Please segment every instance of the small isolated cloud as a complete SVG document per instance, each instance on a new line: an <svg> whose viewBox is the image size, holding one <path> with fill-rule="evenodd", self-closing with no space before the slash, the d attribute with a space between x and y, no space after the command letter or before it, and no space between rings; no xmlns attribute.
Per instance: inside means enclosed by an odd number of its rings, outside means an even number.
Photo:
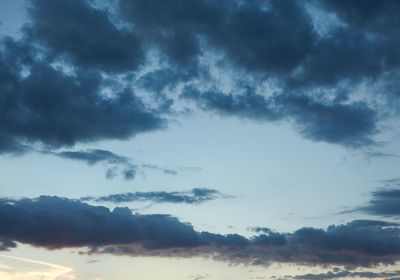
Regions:
<svg viewBox="0 0 400 280"><path fill-rule="evenodd" d="M107 178L112 178L119 174L126 180L131 180L135 178L137 171L138 167L132 163L130 159L126 157L118 155L114 153L107 150L97 149L90 149L90 150L54 152L46 152L58 157L68 159L80 161L84 162L89 165L102 164L107 168L106 175Z"/></svg>
<svg viewBox="0 0 400 280"><path fill-rule="evenodd" d="M232 197L220 193L219 191L213 189L203 188L195 188L191 190L184 192L167 192L163 191L155 192L132 192L117 194L113 194L105 196L97 197L89 197L81 198L81 201L110 202L114 203L139 202L169 203L192 204L198 204L217 199L222 198L227 198Z"/></svg>

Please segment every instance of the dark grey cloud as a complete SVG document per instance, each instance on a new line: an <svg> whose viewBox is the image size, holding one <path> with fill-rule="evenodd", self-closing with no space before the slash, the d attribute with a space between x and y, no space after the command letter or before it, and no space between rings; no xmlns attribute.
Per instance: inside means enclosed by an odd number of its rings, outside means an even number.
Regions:
<svg viewBox="0 0 400 280"><path fill-rule="evenodd" d="M195 188L191 190L186 192L167 192L163 191L155 192L132 192L117 194L113 194L105 196L97 197L86 197L81 199L81 201L109 202L115 203L138 202L170 203L194 204L198 204L213 200L220 198L227 198L231 196L224 195L217 191L217 190L205 188Z"/></svg>
<svg viewBox="0 0 400 280"><path fill-rule="evenodd" d="M163 173L167 175L175 176L175 175L187 173L198 172L202 170L202 168L198 167L192 167L188 166L184 167L176 167L174 168L162 166L154 164L143 164L139 166L141 167L140 168L144 170L155 170Z"/></svg>
<svg viewBox="0 0 400 280"><path fill-rule="evenodd" d="M141 168L145 169L156 170L163 172L164 174L171 175L178 175L179 173L179 171L177 170L168 168L153 164L143 164L142 163Z"/></svg>
<svg viewBox="0 0 400 280"><path fill-rule="evenodd" d="M358 0L352 0L348 1L342 0L337 1L333 0L320 0L324 5L330 9L334 10L345 22L355 27L362 28L372 31L382 31L382 28L390 27L390 32L396 27L389 24L398 23L398 19L395 18L395 14L400 10L400 4L396 1L386 0L382 1L376 0L368 0L364 1ZM382 21L382 15L385 15L385 19Z"/></svg>
<svg viewBox="0 0 400 280"><path fill-rule="evenodd" d="M325 280L332 279L353 278L358 278L356 279L363 278L372 279L383 278L391 280L396 278L392 278L392 277L400 275L400 271L373 272L367 271L353 271L341 270L340 269L333 271L329 271L325 273L312 274L312 273L301 275L291 276L287 276L280 278L276 279L285 280L293 279L298 280Z"/></svg>
<svg viewBox="0 0 400 280"><path fill-rule="evenodd" d="M354 102L349 104L327 103L327 104L316 101L311 98L304 96L287 98L283 105L286 105L288 109L287 116L295 118L297 124L299 125L301 133L308 138L317 141L325 141L331 143L338 143L347 146L366 146L374 143L369 137L376 132L376 116L375 112L362 102Z"/></svg>
<svg viewBox="0 0 400 280"><path fill-rule="evenodd" d="M400 229L398 224L371 220L358 220L342 225L331 225L326 230L314 228L302 228L292 233L279 233L264 229L257 235L249 238L236 234L223 235L207 232L197 232L190 224L181 222L177 219L168 215L150 215L134 214L127 208L116 208L111 211L106 207L92 206L81 201L55 197L44 196L33 199L20 199L16 200L4 199L0 200L0 234L2 249L12 249L16 242L49 249L76 247L87 247L90 254L107 253L140 256L145 255L179 257L202 256L212 256L221 260L236 263L246 263L266 265L273 261L307 264L315 264L363 266L394 263L400 259Z"/></svg>
<svg viewBox="0 0 400 280"><path fill-rule="evenodd" d="M81 151L67 151L55 153L54 154L60 157L75 160L83 161L90 165L92 165L101 162L105 162L113 164L118 164L122 163L125 164L129 162L129 159L106 150L96 149L91 150Z"/></svg>
<svg viewBox="0 0 400 280"><path fill-rule="evenodd" d="M129 88L114 92L112 97L104 96L101 92L103 79L99 72L79 69L75 70L75 75L69 75L52 67L47 62L36 59L31 53L35 51L26 45L24 41L15 41L9 38L3 38L0 42L1 46L0 57L0 88L1 92L0 105L0 125L3 129L0 133L0 152L17 151L23 151L25 147L35 143L42 144L49 148L56 148L73 145L77 142L86 142L104 139L126 139L138 133L157 129L163 127L163 121L157 114L146 107L141 100ZM25 68L29 73L25 76L21 75Z"/></svg>
<svg viewBox="0 0 400 280"><path fill-rule="evenodd" d="M294 69L301 60L307 55L313 44L313 33L309 19L302 5L295 1L271 1L267 3L260 1L243 2L235 1L197 1L193 0L168 2L157 0L145 1L131 1L119 0L119 4L121 13L124 19L133 24L151 43L159 48L176 62L193 64L202 50L201 43L202 35L209 47L220 49L233 61L251 70L266 70L274 72L286 72Z"/></svg>
<svg viewBox="0 0 400 280"><path fill-rule="evenodd" d="M37 44L44 45L48 50L47 55L64 59L79 67L115 72L130 71L137 69L139 65L143 62L144 56L140 39L131 31L126 28L118 28L113 22L110 14L105 10L97 9L87 1L71 0L59 0L55 1L47 0L28 0L28 14L30 18L30 23L25 26L25 31L28 37Z"/></svg>
<svg viewBox="0 0 400 280"><path fill-rule="evenodd" d="M137 174L138 168L137 166L133 164L129 158L122 156L116 154L107 150L97 149L92 149L88 150L74 151L52 152L43 152L62 158L80 161L87 163L88 165L103 164L107 168L106 175L107 178L113 178L118 173L122 175L126 180L130 180L134 179L136 174Z"/></svg>
<svg viewBox="0 0 400 280"><path fill-rule="evenodd" d="M164 174L174 176L183 173L200 171L202 168L194 167L185 167L173 168L165 167L153 164L144 164L138 165L134 163L132 159L121 155L116 154L110 151L101 149L87 149L85 150L79 150L75 151L71 150L59 151L54 151L48 150L40 151L41 154L52 155L61 158L84 162L90 166L100 164L106 168L106 178L111 179L119 175L127 180L131 180L135 178L137 174L145 176L146 170L155 170Z"/></svg>
<svg viewBox="0 0 400 280"><path fill-rule="evenodd" d="M145 248L156 248L187 247L199 246L204 242L191 226L180 222L175 218L165 215L133 215L128 208L116 208L112 211L104 207L96 207L76 201L55 197L47 197L43 196L36 199L23 199L0 204L0 223L2 227L0 235L5 240L14 241L52 249L67 247L91 247L115 244L141 243Z"/></svg>
<svg viewBox="0 0 400 280"><path fill-rule="evenodd" d="M181 167L175 168L165 167L153 164L143 164L139 165L134 163L132 159L121 155L116 154L110 151L101 149L87 149L85 150L78 150L74 151L72 150L56 151L46 150L38 151L42 154L55 156L60 158L78 161L85 163L90 166L97 165L101 165L106 169L105 176L108 179L113 179L118 176L122 177L126 180L132 180L136 178L138 174L145 177L148 170L154 170L160 172L165 175L174 176L191 172L196 172L202 170L200 167Z"/></svg>
<svg viewBox="0 0 400 280"><path fill-rule="evenodd" d="M391 153L386 153L378 151L365 151L363 154L367 160L371 160L373 158L398 158L399 156L399 155Z"/></svg>
<svg viewBox="0 0 400 280"><path fill-rule="evenodd" d="M359 211L374 215L392 217L396 217L396 218L400 217L400 189L396 188L397 189L382 189L372 192L372 199L364 206L358 207L350 211Z"/></svg>
<svg viewBox="0 0 400 280"><path fill-rule="evenodd" d="M329 102L323 103L310 97L305 95L293 96L278 96L268 99L261 95L250 92L238 95L230 94L224 94L218 91L213 91L201 92L191 87L186 87L181 97L194 100L205 110L213 110L223 115L236 115L244 118L275 121L284 119L289 120L294 120L298 127L301 134L310 139L316 141L323 141L331 143L338 143L347 146L357 147L371 145L373 142L369 136L377 132L376 121L376 113L364 103L360 102L354 102L347 104L341 104Z"/></svg>

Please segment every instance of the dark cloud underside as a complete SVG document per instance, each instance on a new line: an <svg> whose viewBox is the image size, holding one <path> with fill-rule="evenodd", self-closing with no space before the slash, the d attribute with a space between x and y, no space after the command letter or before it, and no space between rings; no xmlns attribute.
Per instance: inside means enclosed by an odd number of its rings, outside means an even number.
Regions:
<svg viewBox="0 0 400 280"><path fill-rule="evenodd" d="M381 263L390 264L400 259L400 229L397 224L380 221L360 220L343 225L331 226L326 229L302 228L292 233L278 233L270 230L260 229L261 233L251 238L235 234L225 235L197 231L189 224L167 215L150 215L132 214L128 208L116 208L112 211L104 207L97 207L74 200L56 197L43 196L35 199L8 200L3 198L0 202L0 237L2 250L15 247L17 242L50 249L73 247L89 247L91 253L108 253L134 255L184 256L213 256L225 261L268 265L272 261L311 264L336 264L354 266L368 266Z"/></svg>
<svg viewBox="0 0 400 280"><path fill-rule="evenodd" d="M376 279L381 279L383 278L389 280L394 280L399 278L394 277L400 275L400 271L375 272L363 271L358 272L356 271L350 271L337 269L334 271L329 271L325 273L313 274L312 273L308 274L292 276L287 276L280 278L276 278L279 280L287 280L291 279L300 280L321 280L336 279L349 278L353 278L360 279L358 278Z"/></svg>
<svg viewBox="0 0 400 280"><path fill-rule="evenodd" d="M137 171L138 167L132 163L130 159L126 157L118 155L112 152L107 150L97 149L92 149L90 150L73 151L53 152L46 152L58 157L68 159L80 161L87 163L89 165L94 165L100 163L106 166L107 170L106 173L106 177L110 179L114 177L118 172L127 180L131 180L135 178Z"/></svg>
<svg viewBox="0 0 400 280"><path fill-rule="evenodd" d="M106 84L103 76L100 71L114 71L134 68L140 61L140 54L136 54L132 46L137 42L115 26L110 20L106 12L95 9L83 1L40 1L30 1L28 11L31 22L24 27L22 38L17 40L7 37L0 38L0 108L2 108L0 115L0 152L12 152L23 151L33 143L39 143L51 148L73 145L78 142L96 141L104 139L126 139L138 133L158 129L164 126L164 121L154 112L145 106L143 102L131 90L120 85L114 86L112 95L106 96L102 91ZM54 63L68 66L72 70L66 71L62 68L54 66Z"/></svg>
<svg viewBox="0 0 400 280"><path fill-rule="evenodd" d="M398 84L400 58L398 51L400 44L398 13L400 6L397 1L359 0L340 1L316 0L305 3L293 0L249 1L210 1L183 0L173 1L150 0L144 2L140 0L104 2L108 8L101 9L88 1L68 0L29 0L27 4L28 22L21 31L21 39L1 38L0 67L1 116L0 151L26 151L33 142L55 148L72 145L78 142L96 141L104 139L126 139L138 133L158 129L164 125L160 112L168 113L175 101L165 92L165 88L183 97L182 102L194 101L201 109L215 111L220 114L264 121L286 120L292 122L302 136L312 140L338 144L350 147L358 147L376 144L373 136L380 131L380 122L400 112ZM331 22L324 34L320 32L313 9L320 12L319 17L332 12L336 17L336 22ZM225 73L231 73L231 89L225 89L209 69L213 65ZM143 87L157 109L151 111L131 89L132 85ZM141 71L147 64L149 57L162 63L142 76ZM357 88L366 83L372 91L359 94ZM265 94L266 87L272 80L278 89ZM186 90L179 92L176 87L183 83ZM111 94L105 95L103 91L106 86Z"/></svg>
<svg viewBox="0 0 400 280"><path fill-rule="evenodd" d="M241 95L242 85L236 85L237 91L228 94L219 89L203 90L195 87L192 93L184 92L183 96L195 100L203 109L216 111L223 114L261 120L293 119L304 137L317 141L322 141L356 147L374 144L372 137L377 131L377 111L365 100L350 102L353 87L364 81L382 78L389 72L397 73L399 64L395 57L394 46L399 44L399 35L393 36L376 32L380 30L377 26L356 26L354 22L348 20L337 8L344 1L339 1L336 6L324 1L315 1L310 3L325 12L335 12L341 24L336 24L327 36L322 37L318 34L309 11L299 1L253 1L247 2L217 1L175 1L169 2L154 0L146 2L119 0L122 17L136 27L136 31L144 33L143 37L153 46L160 49L169 59L173 65L180 65L183 61L201 68L196 62L207 51L213 50L224 55L224 62L232 63L231 69L244 69L255 77L257 82L245 84L246 93ZM273 77L279 81L284 93L271 97L260 96L256 92L256 85L267 77ZM395 8L399 5L388 3L385 11L377 11L375 24L380 25L384 17L387 26L399 25L397 18L393 12L385 14L388 9ZM364 9L362 1L348 1L355 13ZM381 6L375 0L366 6ZM384 91L384 97L391 98L392 93ZM346 82L348 90L341 89ZM337 97L332 99L332 94Z"/></svg>

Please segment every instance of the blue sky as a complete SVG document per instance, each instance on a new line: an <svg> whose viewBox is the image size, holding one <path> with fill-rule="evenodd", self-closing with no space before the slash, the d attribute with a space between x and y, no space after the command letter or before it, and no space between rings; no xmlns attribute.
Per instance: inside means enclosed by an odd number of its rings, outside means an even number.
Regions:
<svg viewBox="0 0 400 280"><path fill-rule="evenodd" d="M189 279L397 279L400 250L400 202L399 85L400 61L397 51L400 40L397 15L400 5L395 1L264 1L131 1L1 0L0 5L0 195L0 276L6 279L129 279Z"/></svg>

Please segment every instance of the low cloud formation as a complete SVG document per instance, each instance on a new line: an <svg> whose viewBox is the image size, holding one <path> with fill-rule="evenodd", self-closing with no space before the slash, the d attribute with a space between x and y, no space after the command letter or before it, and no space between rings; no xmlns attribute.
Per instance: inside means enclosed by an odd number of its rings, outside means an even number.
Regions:
<svg viewBox="0 0 400 280"><path fill-rule="evenodd" d="M365 151L364 150L363 155L366 160L366 161L370 163L373 159L399 159L400 157L399 155L392 153L387 153L376 151Z"/></svg>
<svg viewBox="0 0 400 280"><path fill-rule="evenodd" d="M359 266L368 266L380 264L391 264L400 259L400 229L398 224L371 220L357 220L344 225L332 225L326 229L302 228L292 233L279 233L264 229L257 235L249 238L236 234L223 235L207 232L196 231L190 224L184 223L169 215L148 215L134 214L127 208L116 208L112 211L106 207L93 206L79 201L56 197L43 196L35 199L2 200L0 204L0 234L4 250L13 248L16 242L49 249L76 247L89 247L89 254L105 253L138 256L161 256L176 257L209 256L228 262L267 265L274 261L304 264L317 264ZM9 248L5 244L12 244Z"/></svg>
<svg viewBox="0 0 400 280"><path fill-rule="evenodd" d="M329 280L333 279L352 278L361 279L359 278L376 279L380 279L384 278L387 280L393 280L398 279L396 276L400 275L400 270L394 271L379 272L361 271L354 271L342 270L338 268L334 270L324 273L312 274L312 273L301 275L291 276L287 276L276 278L278 280Z"/></svg>
<svg viewBox="0 0 400 280"><path fill-rule="evenodd" d="M191 204L198 204L213 200L220 198L227 198L231 196L224 195L217 191L218 190L203 188L195 188L190 191L186 192L167 192L163 191L157 192L131 192L127 193L115 194L105 196L97 197L89 197L81 198L81 202L82 201L109 202L119 204L117 203L138 202L170 203Z"/></svg>
<svg viewBox="0 0 400 280"><path fill-rule="evenodd" d="M79 142L90 142L109 139L127 139L139 133L155 130L165 127L165 122L160 116L158 111L149 108L123 81L123 77L117 81L117 76L107 76L103 73L137 68L141 61L141 47L134 48L138 41L126 32L117 28L106 12L94 8L85 1L63 1L32 0L26 3L29 21L21 31L21 37L17 39L9 37L0 37L0 89L1 93L0 104L1 111L0 116L0 153L10 152L19 153L30 150L32 145L39 144L51 149L71 146ZM98 30L102 30L100 37Z"/></svg>
<svg viewBox="0 0 400 280"><path fill-rule="evenodd" d="M0 87L1 91L0 108L2 108L0 116L0 124L2 128L0 135L0 152L21 152L25 151L34 144L40 144L51 149L71 146L78 142L97 141L103 139L126 139L138 133L163 128L163 121L159 116L144 105L140 98L135 95L130 89L124 88L114 91L112 96L102 95L103 79L100 72L78 68L72 73L66 73L62 70L52 67L48 61L40 60L39 54L35 55L33 47L28 45L24 42L15 41L10 38L0 38Z"/></svg>

